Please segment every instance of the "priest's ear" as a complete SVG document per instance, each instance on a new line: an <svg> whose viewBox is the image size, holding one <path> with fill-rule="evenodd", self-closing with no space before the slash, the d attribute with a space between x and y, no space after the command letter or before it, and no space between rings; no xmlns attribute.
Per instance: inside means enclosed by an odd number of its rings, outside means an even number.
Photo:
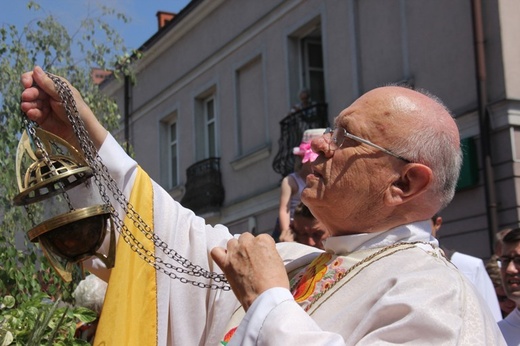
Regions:
<svg viewBox="0 0 520 346"><path fill-rule="evenodd" d="M402 168L401 174L392 182L392 184L387 191L387 202L391 205L396 205L404 203L421 195L426 192L433 181L432 172L430 168L424 165L416 163L411 163Z"/></svg>

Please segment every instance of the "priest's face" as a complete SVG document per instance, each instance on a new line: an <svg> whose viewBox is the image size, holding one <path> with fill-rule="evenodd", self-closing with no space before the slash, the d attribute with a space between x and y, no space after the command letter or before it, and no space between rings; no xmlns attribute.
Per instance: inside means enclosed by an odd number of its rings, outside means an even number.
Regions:
<svg viewBox="0 0 520 346"><path fill-rule="evenodd" d="M309 208L315 217L323 223L332 236L377 231L378 217L386 218L384 207L384 193L399 176L400 169L406 164L405 160L397 158L393 153L392 145L405 131L395 117L387 111L388 105L381 101L381 89L366 94L342 111L335 120L335 130L311 141L313 150L321 155L312 163L313 173L309 174L306 180L307 186L302 193L302 200ZM386 149L386 151L380 150L373 145Z"/></svg>
<svg viewBox="0 0 520 346"><path fill-rule="evenodd" d="M501 272L503 287L508 298L514 301L520 307L520 241L515 243L503 243L502 248L502 254L500 258L501 262Z"/></svg>

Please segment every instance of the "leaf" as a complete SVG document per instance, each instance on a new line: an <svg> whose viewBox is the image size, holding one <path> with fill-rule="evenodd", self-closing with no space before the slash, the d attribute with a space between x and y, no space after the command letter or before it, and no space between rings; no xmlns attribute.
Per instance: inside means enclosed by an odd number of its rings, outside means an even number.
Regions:
<svg viewBox="0 0 520 346"><path fill-rule="evenodd" d="M68 308L66 308L60 318L58 322L54 328L48 342L49 346L52 346L53 342L54 341L59 330L67 314L68 310ZM59 302L56 302L55 306L57 306Z"/></svg>
<svg viewBox="0 0 520 346"><path fill-rule="evenodd" d="M73 315L82 322L85 323L90 323L94 321L98 318L98 314L94 311L84 307L75 307L73 310Z"/></svg>
<svg viewBox="0 0 520 346"><path fill-rule="evenodd" d="M7 330L3 329L0 328L0 346L5 346L9 345L13 342L14 338L11 332Z"/></svg>
<svg viewBox="0 0 520 346"><path fill-rule="evenodd" d="M8 296L4 296L2 306L2 308L8 308L8 309L12 308L15 304L16 301L14 297L10 295L6 295Z"/></svg>

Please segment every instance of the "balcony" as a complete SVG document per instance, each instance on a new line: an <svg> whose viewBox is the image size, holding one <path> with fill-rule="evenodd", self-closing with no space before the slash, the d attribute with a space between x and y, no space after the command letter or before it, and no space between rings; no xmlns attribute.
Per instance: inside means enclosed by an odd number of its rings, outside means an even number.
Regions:
<svg viewBox="0 0 520 346"><path fill-rule="evenodd" d="M280 137L278 141L279 147L278 152L273 161L272 167L274 171L280 174L284 177L293 171L294 167L294 159L293 148L299 146L304 131L308 129L317 128L324 128L329 126L326 103L322 103L313 105L288 115L280 121Z"/></svg>
<svg viewBox="0 0 520 346"><path fill-rule="evenodd" d="M198 215L218 211L224 202L225 193L222 185L220 167L220 158L208 158L194 164L187 169L187 181L185 186L186 191L181 201L182 205L192 210Z"/></svg>

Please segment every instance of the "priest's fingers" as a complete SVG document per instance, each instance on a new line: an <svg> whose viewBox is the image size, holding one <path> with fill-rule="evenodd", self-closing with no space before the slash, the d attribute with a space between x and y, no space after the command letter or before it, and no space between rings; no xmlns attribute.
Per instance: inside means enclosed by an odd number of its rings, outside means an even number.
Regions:
<svg viewBox="0 0 520 346"><path fill-rule="evenodd" d="M228 242L226 251L222 248L214 248L211 252L212 257L221 268L225 274L235 294L246 310L260 294L269 289L275 287L280 287L289 288L289 284L286 272L281 258L276 250L274 240L268 235L261 235L256 237L249 233L244 233L237 239L232 239Z"/></svg>

